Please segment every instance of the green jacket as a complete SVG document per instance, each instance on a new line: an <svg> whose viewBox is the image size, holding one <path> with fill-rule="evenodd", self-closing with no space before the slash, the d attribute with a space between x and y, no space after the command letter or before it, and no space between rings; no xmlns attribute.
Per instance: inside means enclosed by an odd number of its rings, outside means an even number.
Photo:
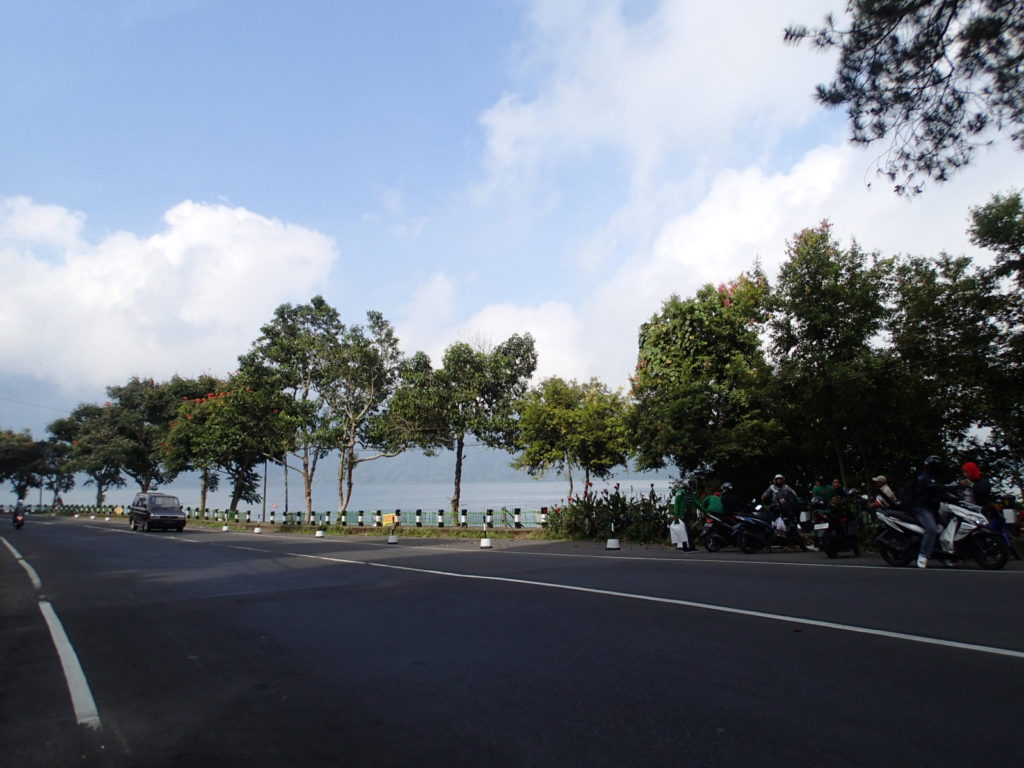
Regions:
<svg viewBox="0 0 1024 768"><path fill-rule="evenodd" d="M702 500L702 506L705 511L718 515L723 514L723 507L721 497L715 494L710 494Z"/></svg>
<svg viewBox="0 0 1024 768"><path fill-rule="evenodd" d="M692 492L682 488L676 495L673 501L672 509L673 515L677 518L685 520L689 520L695 517L697 502L696 496Z"/></svg>

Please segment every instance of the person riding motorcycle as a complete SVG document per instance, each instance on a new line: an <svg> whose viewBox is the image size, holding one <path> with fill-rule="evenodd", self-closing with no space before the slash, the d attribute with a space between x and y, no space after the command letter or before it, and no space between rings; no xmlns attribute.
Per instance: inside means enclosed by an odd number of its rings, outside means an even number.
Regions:
<svg viewBox="0 0 1024 768"><path fill-rule="evenodd" d="M888 484L887 476L879 475L871 479L876 485L876 494L869 506L873 509L881 508L884 509L890 509L898 506L898 499L896 494Z"/></svg>
<svg viewBox="0 0 1024 768"><path fill-rule="evenodd" d="M727 518L734 518L742 509L742 503L731 482L724 482L721 487L721 499L723 515Z"/></svg>
<svg viewBox="0 0 1024 768"><path fill-rule="evenodd" d="M937 478L944 466L943 458L932 454L924 460L922 470L918 475L914 484L914 514L924 531L916 564L918 568L926 568L928 560L932 553L938 533L937 518L942 497L946 487Z"/></svg>
<svg viewBox="0 0 1024 768"><path fill-rule="evenodd" d="M771 484L760 497L763 502L776 505L780 515L784 518L794 518L799 512L799 502L795 492L785 481L785 477L781 474L776 474Z"/></svg>

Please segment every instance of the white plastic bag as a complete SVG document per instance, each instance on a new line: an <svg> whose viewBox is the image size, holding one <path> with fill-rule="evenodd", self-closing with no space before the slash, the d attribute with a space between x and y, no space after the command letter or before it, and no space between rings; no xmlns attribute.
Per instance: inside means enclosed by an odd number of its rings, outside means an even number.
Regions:
<svg viewBox="0 0 1024 768"><path fill-rule="evenodd" d="M678 547L682 547L689 544L689 538L687 526L682 521L677 519L669 525L670 539L672 544Z"/></svg>

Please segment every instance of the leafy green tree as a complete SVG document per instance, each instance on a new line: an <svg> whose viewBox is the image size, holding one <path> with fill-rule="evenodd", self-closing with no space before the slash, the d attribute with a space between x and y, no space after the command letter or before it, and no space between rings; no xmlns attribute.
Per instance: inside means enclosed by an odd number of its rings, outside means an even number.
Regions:
<svg viewBox="0 0 1024 768"><path fill-rule="evenodd" d="M796 43L809 38L820 50L838 49L839 62L834 81L817 89L817 101L828 107L845 106L849 117L852 142L866 145L882 141L886 146L878 169L895 182L897 192L919 193L923 187L915 180L922 175L942 182L969 163L976 148L990 142L990 136L1005 130L1018 149L1024 149L1024 67L1020 66L1024 44L1024 8L1018 0L849 0L850 28L840 29L830 14L822 27L812 30L800 25L789 26L784 35L787 42Z"/></svg>
<svg viewBox="0 0 1024 768"><path fill-rule="evenodd" d="M528 334L514 334L491 350L478 349L464 342L455 343L446 349L441 368L434 370L425 354L413 358L389 406L390 415L385 424L378 425L381 436L388 435L392 443L409 440L429 454L443 447L455 452L454 490L450 505L453 523L458 513L461 494L461 483L467 436L472 435L488 447L514 450L518 439L517 404L526 391L537 362L534 339Z"/></svg>
<svg viewBox="0 0 1024 768"><path fill-rule="evenodd" d="M858 454L873 455L870 445L878 435L874 417L875 405L864 394L878 391L886 368L871 343L885 326L886 310L882 292L887 270L875 256L864 253L855 243L845 250L834 239L827 221L816 228L802 230L791 243L770 301L771 358L775 373L775 394L795 449L793 457L809 473L831 452L839 476L845 487L850 476L846 459ZM856 467L862 473L869 471L862 467Z"/></svg>
<svg viewBox="0 0 1024 768"><path fill-rule="evenodd" d="M210 392L217 381L208 375L194 380L176 376L166 382L158 382L153 379L132 378L125 385L108 387L107 392L112 402L112 420L119 437L119 444L122 449L121 470L138 484L140 491L149 491L172 481L178 472L164 461L163 445L182 398L199 396L201 391Z"/></svg>
<svg viewBox="0 0 1024 768"><path fill-rule="evenodd" d="M325 356L324 378L321 394L336 431L340 457L338 471L339 513L347 509L354 485L354 471L360 463L396 455L403 447L390 440L378 439L374 425L399 383L405 360L391 325L379 312L369 311L367 315L367 326L342 327L336 345L329 348Z"/></svg>
<svg viewBox="0 0 1024 768"><path fill-rule="evenodd" d="M1024 487L1024 399L1020 396L1024 388L1024 269L1024 203L1018 190L1004 195L993 195L988 204L971 209L971 224L968 231L973 243L996 252L996 262L991 274L998 279L994 311L997 319L998 337L989 354L991 376L986 383L985 394L988 403L986 424L992 432L984 448L993 471L1001 473L1018 487Z"/></svg>
<svg viewBox="0 0 1024 768"><path fill-rule="evenodd" d="M284 393L288 403L282 417L292 436L289 450L299 459L304 483L305 513L308 522L312 517L312 486L318 464L338 442L338 432L334 429L332 415L323 394L328 388L333 374L331 361L337 359L340 335L345 330L337 312L320 296L316 296L306 305L283 304L276 309L272 320L261 328L261 334L248 353L240 357L240 371L247 379L257 382L260 390L274 390Z"/></svg>
<svg viewBox="0 0 1024 768"><path fill-rule="evenodd" d="M591 476L607 478L615 467L625 464L628 458L630 445L626 421L629 408L625 398L596 379L583 384L554 377L543 381L525 395L519 405L519 443L523 450L512 465L535 475L542 475L553 469L568 478L570 499L574 494L573 468L581 469L584 474L584 494L588 493Z"/></svg>
<svg viewBox="0 0 1024 768"><path fill-rule="evenodd" d="M998 322L999 301L992 271L976 268L969 258L943 255L937 258L916 257L899 260L894 269L895 308L887 328L893 350L905 370L914 375L904 377L893 391L904 403L900 418L907 445L919 442L918 457L939 451L952 455L963 442L973 426L984 424L990 404L988 389L1001 377L995 352L1002 332Z"/></svg>
<svg viewBox="0 0 1024 768"><path fill-rule="evenodd" d="M30 488L41 487L45 468L45 445L34 440L28 431L18 433L4 429L0 434L0 482L9 482L18 500L24 500Z"/></svg>
<svg viewBox="0 0 1024 768"><path fill-rule="evenodd" d="M204 476L204 497L200 505L205 509L205 488L218 478L215 472L222 472L228 477L232 490L230 508L233 512L241 501L252 503L260 501L258 467L268 458L279 460L289 445L292 434L282 415L287 404L282 392L251 387L242 374L237 374L203 397L184 399L180 405L178 415L172 425L165 448L172 460L199 470Z"/></svg>
<svg viewBox="0 0 1024 768"><path fill-rule="evenodd" d="M1020 191L1012 191L1004 195L994 194L987 204L972 208L970 212L971 222L968 231L971 240L974 244L996 252L996 266L994 274L998 277L1012 277L1016 283L1018 291L1024 290L1024 204Z"/></svg>
<svg viewBox="0 0 1024 768"><path fill-rule="evenodd" d="M128 450L125 438L120 434L117 423L119 418L116 407L111 402L103 406L92 404L79 404L69 416L55 421L47 427L56 440L66 443L70 448L68 469L87 475L86 485L96 486L96 506L103 505L107 493L110 489L123 487L126 483L122 473L124 458Z"/></svg>
<svg viewBox="0 0 1024 768"><path fill-rule="evenodd" d="M53 505L56 505L56 501L59 496L75 487L75 473L70 463L71 445L53 437L43 443L43 459L40 473L43 479L43 487L53 493Z"/></svg>
<svg viewBox="0 0 1024 768"><path fill-rule="evenodd" d="M759 333L764 320L767 282L758 268L728 284L703 286L694 297L685 300L674 295L663 303L661 311L640 327L637 367L631 384L634 403L629 422L641 469L662 468L667 459L683 473L708 472L740 482L758 472L785 437L770 408L767 387L770 373L761 348Z"/></svg>

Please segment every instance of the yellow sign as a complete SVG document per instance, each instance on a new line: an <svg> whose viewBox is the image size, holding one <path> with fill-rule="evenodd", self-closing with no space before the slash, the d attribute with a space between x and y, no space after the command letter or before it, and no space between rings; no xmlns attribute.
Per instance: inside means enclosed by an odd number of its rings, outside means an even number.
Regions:
<svg viewBox="0 0 1024 768"><path fill-rule="evenodd" d="M400 523L400 516L396 514L384 514L382 519L383 521L383 525L388 526L394 525Z"/></svg>

